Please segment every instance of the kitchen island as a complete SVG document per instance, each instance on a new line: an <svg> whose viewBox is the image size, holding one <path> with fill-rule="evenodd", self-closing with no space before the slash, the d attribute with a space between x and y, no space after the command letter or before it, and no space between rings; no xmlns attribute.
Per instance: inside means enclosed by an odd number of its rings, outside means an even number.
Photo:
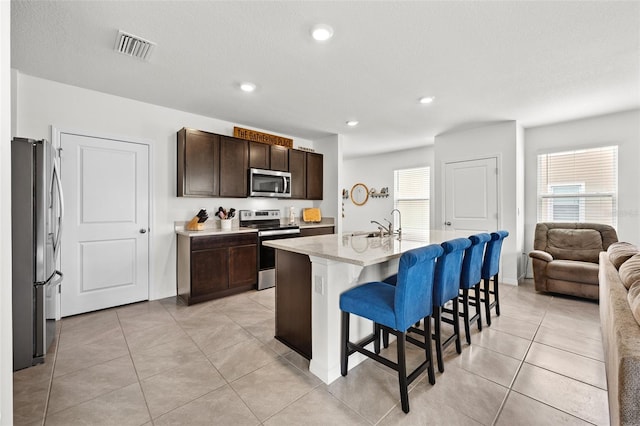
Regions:
<svg viewBox="0 0 640 426"><path fill-rule="evenodd" d="M456 237L451 231L431 231L428 237L420 241L400 240L396 236L386 237L346 234L335 234L267 241L263 244L276 249L276 338L283 342L310 360L310 371L328 385L340 376L340 319L339 298L341 293L361 283L380 280L397 272L399 259L403 252L434 243L439 243ZM350 335L354 341L372 333L372 323L365 319L354 316L350 323ZM367 358L357 352L348 359L350 369Z"/></svg>

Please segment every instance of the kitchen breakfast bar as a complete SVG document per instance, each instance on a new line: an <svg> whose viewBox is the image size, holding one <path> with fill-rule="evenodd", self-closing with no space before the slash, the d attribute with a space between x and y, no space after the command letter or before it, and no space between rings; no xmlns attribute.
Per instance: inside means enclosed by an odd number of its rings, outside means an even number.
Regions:
<svg viewBox="0 0 640 426"><path fill-rule="evenodd" d="M275 337L310 360L309 370L327 384L340 377L340 318L339 299L342 292L362 283L380 280L397 272L399 259L403 252L434 243L438 244L456 236L451 231L431 231L427 237L418 241L398 239L397 235L381 237L368 234L335 234L267 241L262 244L276 249L276 314ZM350 334L355 340L368 336L372 331L372 322L354 315L350 324ZM349 358L350 369L367 358L357 353Z"/></svg>

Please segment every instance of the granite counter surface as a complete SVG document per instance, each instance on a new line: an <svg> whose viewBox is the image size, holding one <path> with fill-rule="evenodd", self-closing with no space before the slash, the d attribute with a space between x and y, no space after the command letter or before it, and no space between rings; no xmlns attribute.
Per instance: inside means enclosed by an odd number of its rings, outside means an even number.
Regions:
<svg viewBox="0 0 640 426"><path fill-rule="evenodd" d="M275 240L262 242L264 245L278 249L362 266L372 265L398 258L405 252L413 249L431 244L439 244L445 241L456 237L454 232L434 230L429 233L429 236L420 241L404 239L400 240L395 236L379 237L355 236L350 233L346 233L341 235L335 234Z"/></svg>

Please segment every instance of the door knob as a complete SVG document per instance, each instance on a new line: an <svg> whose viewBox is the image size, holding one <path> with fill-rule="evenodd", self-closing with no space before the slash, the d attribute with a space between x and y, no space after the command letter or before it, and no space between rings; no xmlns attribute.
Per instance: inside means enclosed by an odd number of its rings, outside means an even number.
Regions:
<svg viewBox="0 0 640 426"><path fill-rule="evenodd" d="M148 231L144 228L142 228L138 231L142 234L143 234L147 232Z"/></svg>
<svg viewBox="0 0 640 426"><path fill-rule="evenodd" d="M451 226L451 222L450 221L446 221L448 222L445 222L446 227L447 226Z"/></svg>

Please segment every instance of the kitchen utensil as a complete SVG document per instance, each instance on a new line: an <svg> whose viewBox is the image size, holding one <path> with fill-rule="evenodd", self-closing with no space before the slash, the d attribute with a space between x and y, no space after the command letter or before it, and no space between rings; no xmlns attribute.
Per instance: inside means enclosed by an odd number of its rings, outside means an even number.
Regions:
<svg viewBox="0 0 640 426"><path fill-rule="evenodd" d="M201 209L196 216L199 218L198 223L204 223L209 217L207 212L205 209Z"/></svg>

